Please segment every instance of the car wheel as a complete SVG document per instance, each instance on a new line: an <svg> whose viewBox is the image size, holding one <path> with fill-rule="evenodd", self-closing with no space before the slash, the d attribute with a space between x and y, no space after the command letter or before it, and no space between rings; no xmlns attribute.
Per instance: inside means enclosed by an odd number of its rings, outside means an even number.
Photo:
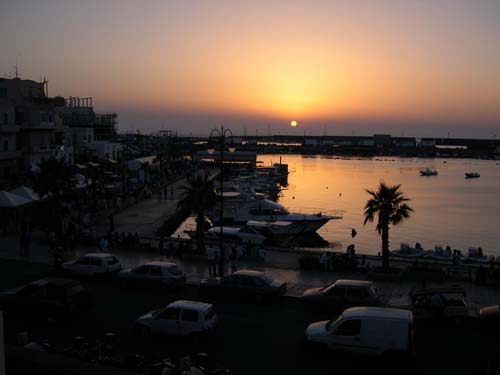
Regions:
<svg viewBox="0 0 500 375"><path fill-rule="evenodd" d="M138 332L140 337L144 339L148 339L150 338L152 333L150 328L144 325L139 325L137 329Z"/></svg>
<svg viewBox="0 0 500 375"><path fill-rule="evenodd" d="M256 303L258 304L262 304L264 301L264 296L261 294L257 294L255 297Z"/></svg>

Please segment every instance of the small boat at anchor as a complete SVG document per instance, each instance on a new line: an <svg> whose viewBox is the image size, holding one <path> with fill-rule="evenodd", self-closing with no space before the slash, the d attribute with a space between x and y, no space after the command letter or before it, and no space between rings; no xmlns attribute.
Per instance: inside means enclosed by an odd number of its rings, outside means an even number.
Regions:
<svg viewBox="0 0 500 375"><path fill-rule="evenodd" d="M436 176L438 175L438 171L436 170L432 170L428 168L427 169L420 171L420 175L423 176Z"/></svg>
<svg viewBox="0 0 500 375"><path fill-rule="evenodd" d="M480 176L480 174L476 172L469 172L465 173L465 175L466 180L467 179L474 178L479 178Z"/></svg>
<svg viewBox="0 0 500 375"><path fill-rule="evenodd" d="M401 243L400 249L396 250L392 250L389 255L393 257L406 258L412 259L414 258L418 258L426 255L430 253L432 251L428 250L425 250L418 244L413 248L410 247L408 243Z"/></svg>

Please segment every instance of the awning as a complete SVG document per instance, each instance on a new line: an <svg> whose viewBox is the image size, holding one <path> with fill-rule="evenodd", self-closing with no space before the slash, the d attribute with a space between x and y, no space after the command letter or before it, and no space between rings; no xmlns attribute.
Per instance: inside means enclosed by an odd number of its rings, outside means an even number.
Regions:
<svg viewBox="0 0 500 375"><path fill-rule="evenodd" d="M87 167L87 166L76 163L75 162L75 166L80 169L86 169Z"/></svg>
<svg viewBox="0 0 500 375"><path fill-rule="evenodd" d="M41 197L30 188L25 186L21 186L9 192L12 194L18 195L31 201L37 201L42 199L47 198L46 196L41 198Z"/></svg>
<svg viewBox="0 0 500 375"><path fill-rule="evenodd" d="M88 162L87 164L91 167L96 167L100 166L100 164L92 162Z"/></svg>
<svg viewBox="0 0 500 375"><path fill-rule="evenodd" d="M21 196L4 191L0 191L0 207L3 208L13 208L23 206L31 203L32 201L29 200Z"/></svg>

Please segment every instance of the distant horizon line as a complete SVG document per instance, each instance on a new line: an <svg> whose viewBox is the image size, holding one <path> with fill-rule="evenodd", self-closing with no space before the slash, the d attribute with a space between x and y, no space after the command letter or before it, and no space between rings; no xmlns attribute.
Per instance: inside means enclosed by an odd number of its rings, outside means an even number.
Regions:
<svg viewBox="0 0 500 375"><path fill-rule="evenodd" d="M426 139L468 140L486 140L497 141L496 137L491 138L473 137L427 136L407 136L403 135L399 136L388 133L375 133L371 135L359 134L354 135L336 134L338 135L318 134L250 134L233 134L233 138L260 138L281 137L304 138L312 137L313 138L333 138L337 137L350 138L372 138L377 135L380 136L389 136L392 138L422 139ZM189 134L178 133L176 130L162 130L147 132L138 131L141 129L136 129L136 131L117 131L117 135L129 135L152 136L160 136L162 132L166 132L170 131L178 137L185 138L209 138L211 134L207 133L201 134L193 132L189 132Z"/></svg>

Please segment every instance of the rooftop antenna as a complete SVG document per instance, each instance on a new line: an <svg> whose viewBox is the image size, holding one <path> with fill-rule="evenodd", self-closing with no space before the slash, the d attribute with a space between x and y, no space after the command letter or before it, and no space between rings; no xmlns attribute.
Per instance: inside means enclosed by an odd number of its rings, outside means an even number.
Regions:
<svg viewBox="0 0 500 375"><path fill-rule="evenodd" d="M18 71L18 57L16 56L15 72L15 78L19 78Z"/></svg>
<svg viewBox="0 0 500 375"><path fill-rule="evenodd" d="M268 128L268 137L272 136L271 135L270 124L269 121L267 125L269 126L267 126Z"/></svg>

